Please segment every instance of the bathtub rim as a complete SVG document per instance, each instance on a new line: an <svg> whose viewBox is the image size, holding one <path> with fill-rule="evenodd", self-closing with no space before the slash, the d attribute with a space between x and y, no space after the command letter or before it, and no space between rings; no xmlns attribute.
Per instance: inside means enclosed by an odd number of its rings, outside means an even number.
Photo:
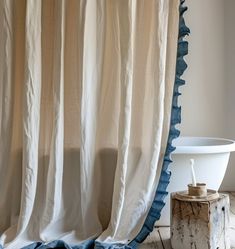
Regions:
<svg viewBox="0 0 235 249"><path fill-rule="evenodd" d="M235 151L235 141L230 139L220 138L215 137L189 136L180 136L178 139L178 140L183 139L189 139L194 140L192 139L201 140L220 141L222 144L224 141L224 144L214 145L207 145L193 146L187 145L188 146L177 145L173 145L177 148L176 149L173 153L174 154L204 154L223 153L229 153L233 151Z"/></svg>

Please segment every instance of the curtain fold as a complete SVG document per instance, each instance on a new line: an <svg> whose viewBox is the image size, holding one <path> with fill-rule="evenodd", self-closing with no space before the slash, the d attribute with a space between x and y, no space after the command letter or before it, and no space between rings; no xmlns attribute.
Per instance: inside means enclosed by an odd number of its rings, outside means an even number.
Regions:
<svg viewBox="0 0 235 249"><path fill-rule="evenodd" d="M83 231L83 238L87 238L97 236L102 230L98 215L98 199L96 195L96 192L99 188L97 176L97 169L94 167L96 158L97 148L97 135L99 127L99 114L98 116L100 101L100 94L102 71L102 56L104 48L104 38L105 32L103 22L105 7L105 5L98 1L86 1L84 11L83 43L82 60L81 98L81 153L80 160L81 204L81 215ZM89 219L93 221L92 224L87 222Z"/></svg>
<svg viewBox="0 0 235 249"><path fill-rule="evenodd" d="M13 110L14 102L10 100L14 98L14 88L13 77L14 79L13 70L14 65L13 62L13 40L14 38L12 30L13 23L12 2L7 2L5 5L2 1L0 4L1 8L0 23L0 31L2 35L2 39L0 45L0 54L1 58L6 58L8 55L9 60L4 63L1 63L0 72L0 78L1 82L0 89L0 118L1 123L0 130L1 128L0 151L0 175L4 175L4 179L2 176L0 183L1 191L0 210L7 210L7 206L10 205L10 201L8 198L9 193L11 193L11 187L9 181L11 176L12 168L10 158L10 154L12 142L13 124ZM10 209L5 214L1 213L0 216L1 221L0 228L4 229L8 228L8 224L11 219Z"/></svg>
<svg viewBox="0 0 235 249"><path fill-rule="evenodd" d="M55 2L54 9L56 24L54 28L54 39L53 49L58 52L53 54L52 76L53 84L52 88L53 90L53 105L52 122L53 127L50 145L49 163L46 181L46 193L45 197L42 218L40 221L41 240L52 240L55 235L49 237L47 230L52 230L61 214L61 210L63 210L62 196L63 196L62 190L63 174L64 156L63 152L64 146L63 142L64 140L64 59L65 13L65 0Z"/></svg>
<svg viewBox="0 0 235 249"><path fill-rule="evenodd" d="M0 30L3 35L0 39L0 163L0 243L7 249L23 248L53 248L57 247L74 248L84 248L117 246L122 247L135 240L144 227L154 200L164 163L172 121L172 103L174 88L179 22L179 0L115 0L111 1L75 0L66 1L62 0L2 0L0 4Z"/></svg>
<svg viewBox="0 0 235 249"><path fill-rule="evenodd" d="M38 162L39 127L40 113L41 83L41 41L40 37L41 29L41 2L34 3L32 0L27 0L26 3L25 30L25 55L27 59L25 62L25 69L23 95L23 124L22 165L22 180L21 205L17 229L17 235L23 233L29 222L32 212L35 199L36 188L37 184Z"/></svg>

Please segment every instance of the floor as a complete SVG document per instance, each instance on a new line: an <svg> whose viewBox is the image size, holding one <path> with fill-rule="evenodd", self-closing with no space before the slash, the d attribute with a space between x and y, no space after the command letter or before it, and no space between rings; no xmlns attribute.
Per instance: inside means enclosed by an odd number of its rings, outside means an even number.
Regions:
<svg viewBox="0 0 235 249"><path fill-rule="evenodd" d="M142 249L171 249L170 236L170 228L168 227L156 227L152 233L151 234L139 248ZM226 192L229 194L230 198L230 233L231 249L235 249L235 192Z"/></svg>

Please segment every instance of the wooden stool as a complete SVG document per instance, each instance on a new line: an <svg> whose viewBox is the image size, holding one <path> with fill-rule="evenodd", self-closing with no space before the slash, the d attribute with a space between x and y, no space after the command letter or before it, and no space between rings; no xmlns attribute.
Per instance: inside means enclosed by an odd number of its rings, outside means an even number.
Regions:
<svg viewBox="0 0 235 249"><path fill-rule="evenodd" d="M171 243L173 249L230 249L229 237L228 233L229 227L229 196L226 194L219 194L216 198L202 200L182 198L183 197L178 194L183 192L176 193L171 193Z"/></svg>

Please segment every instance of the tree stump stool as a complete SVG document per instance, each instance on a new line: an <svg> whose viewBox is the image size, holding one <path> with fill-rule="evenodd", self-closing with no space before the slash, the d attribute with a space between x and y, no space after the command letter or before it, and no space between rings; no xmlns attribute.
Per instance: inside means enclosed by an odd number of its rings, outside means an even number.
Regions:
<svg viewBox="0 0 235 249"><path fill-rule="evenodd" d="M202 200L181 198L178 194L179 193L172 193L171 198L171 243L173 249L230 249L229 237L228 233L229 227L229 196L225 194L219 194L216 198Z"/></svg>

